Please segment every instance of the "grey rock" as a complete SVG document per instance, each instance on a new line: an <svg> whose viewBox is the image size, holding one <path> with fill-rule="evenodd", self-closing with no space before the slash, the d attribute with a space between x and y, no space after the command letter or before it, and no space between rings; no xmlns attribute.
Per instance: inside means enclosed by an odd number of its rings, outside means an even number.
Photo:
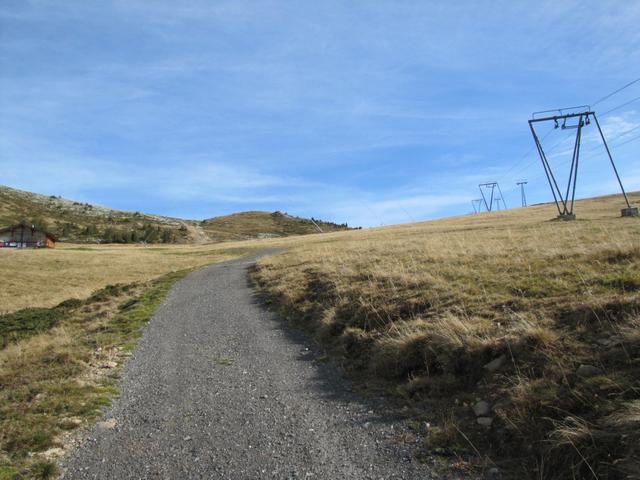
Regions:
<svg viewBox="0 0 640 480"><path fill-rule="evenodd" d="M112 418L106 420L98 422L96 425L98 429L107 430L113 429L116 427L117 423L116 419Z"/></svg>
<svg viewBox="0 0 640 480"><path fill-rule="evenodd" d="M493 468L489 468L485 473L485 476L486 480L498 480L502 478L502 476L500 470L496 467L491 467Z"/></svg>
<svg viewBox="0 0 640 480"><path fill-rule="evenodd" d="M491 407L489 403L485 401L482 400L474 404L472 408L476 416L484 416L488 415L491 411Z"/></svg>
<svg viewBox="0 0 640 480"><path fill-rule="evenodd" d="M607 347L612 347L618 345L623 341L622 337L615 335L612 336L608 338L602 338L597 340L597 343L602 346Z"/></svg>
<svg viewBox="0 0 640 480"><path fill-rule="evenodd" d="M601 369L592 365L583 364L579 366L576 372L578 376L583 378L587 378L599 375L603 373Z"/></svg>
<svg viewBox="0 0 640 480"><path fill-rule="evenodd" d="M490 427L492 425L493 421L493 417L486 417L482 416L477 418L477 422L478 424L486 427Z"/></svg>
<svg viewBox="0 0 640 480"><path fill-rule="evenodd" d="M507 357L503 354L486 364L485 364L483 368L484 368L490 372L494 372L501 368L504 364L506 361Z"/></svg>

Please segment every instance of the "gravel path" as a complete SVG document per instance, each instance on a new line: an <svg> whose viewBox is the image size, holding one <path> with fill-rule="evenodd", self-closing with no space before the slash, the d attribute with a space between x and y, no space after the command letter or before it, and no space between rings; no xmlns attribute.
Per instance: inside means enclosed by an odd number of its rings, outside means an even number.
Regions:
<svg viewBox="0 0 640 480"><path fill-rule="evenodd" d="M321 362L303 335L290 330L276 317L258 304L247 281L247 268L256 261L254 256L211 266L193 273L177 283L145 329L138 347L123 372L121 397L106 411L105 420L91 427L63 466L65 479L148 479L237 479L284 478L341 479L433 478L427 468L411 459L412 444L400 440L406 437L399 428L378 415L376 405L362 403L350 390L348 384L331 365Z"/></svg>

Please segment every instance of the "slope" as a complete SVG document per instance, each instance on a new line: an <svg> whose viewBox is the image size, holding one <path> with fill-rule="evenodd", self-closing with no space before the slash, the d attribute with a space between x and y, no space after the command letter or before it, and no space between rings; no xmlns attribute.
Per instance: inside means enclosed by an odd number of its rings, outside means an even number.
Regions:
<svg viewBox="0 0 640 480"><path fill-rule="evenodd" d="M258 238L270 238L294 235L302 235L323 232L331 232L349 229L347 224L337 224L314 219L307 219L290 215L282 212L273 212L251 211L211 218L201 222L201 227L214 241L239 240Z"/></svg>
<svg viewBox="0 0 640 480"><path fill-rule="evenodd" d="M52 196L47 196L15 189L0 185L0 227L22 222L35 225L57 235L63 241L86 243L135 243L139 242L154 243L185 243L191 241L186 228L180 219L140 213L141 212L126 212Z"/></svg>
<svg viewBox="0 0 640 480"><path fill-rule="evenodd" d="M640 218L620 218L621 195L582 200L576 205L577 221L555 221L555 206L547 205L303 239L284 253L261 260L253 276L266 300L290 320L310 332L367 392L386 395L392 405L426 437L424 448L428 453L438 452L462 468L499 466L506 477L540 479L598 478L636 478L640 471ZM630 196L638 206L640 192Z"/></svg>
<svg viewBox="0 0 640 480"><path fill-rule="evenodd" d="M56 234L62 241L77 243L202 243L308 234L315 233L319 231L311 220L276 212L246 212L200 221L175 218L138 212L126 212L74 201L55 196L46 196L0 185L0 227L22 222L35 225ZM315 220L323 231L347 230L346 224L341 225Z"/></svg>

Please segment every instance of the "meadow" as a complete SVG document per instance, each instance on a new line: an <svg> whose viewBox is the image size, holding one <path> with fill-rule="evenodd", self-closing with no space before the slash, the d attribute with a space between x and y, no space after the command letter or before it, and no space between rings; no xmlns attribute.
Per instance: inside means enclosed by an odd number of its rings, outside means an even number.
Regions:
<svg viewBox="0 0 640 480"><path fill-rule="evenodd" d="M252 251L251 245L220 244L198 245L81 245L59 243L55 249L0 249L0 274L4 280L0 295L0 314L30 307L51 307L70 298L84 299L94 291L111 284L147 281L169 272L197 267L234 258Z"/></svg>
<svg viewBox="0 0 640 480"><path fill-rule="evenodd" d="M284 253L262 259L252 275L266 301L296 325L307 330L367 393L386 396L397 414L407 419L425 437L425 452L439 452L460 468L490 467L495 465L519 478L629 478L640 473L640 218L620 218L621 196L582 200L577 205L577 221L555 221L555 206L547 205L334 235L297 244ZM637 205L640 194L631 197Z"/></svg>
<svg viewBox="0 0 640 480"><path fill-rule="evenodd" d="M306 330L366 395L385 396L390 412L407 422L423 437L425 456L437 453L448 467L470 470L497 466L507 475L540 479L589 478L632 478L640 469L640 219L619 217L619 195L578 201L576 222L555 221L555 206L545 205L396 226L306 236L199 245L61 245L53 250L0 251L0 272L5 280L0 296L2 348L0 354L0 478L45 478L55 474L55 457L62 455L71 431L99 417L100 408L113 397L119 369L133 347L139 331L174 282L193 269L274 246L284 251L261 259L250 275L264 301L294 326ZM637 205L640 192L630 196Z"/></svg>

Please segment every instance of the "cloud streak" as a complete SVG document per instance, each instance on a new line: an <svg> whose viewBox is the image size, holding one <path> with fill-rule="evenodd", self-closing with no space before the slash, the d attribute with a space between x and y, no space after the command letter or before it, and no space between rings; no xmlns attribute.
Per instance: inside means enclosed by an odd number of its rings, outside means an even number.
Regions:
<svg viewBox="0 0 640 480"><path fill-rule="evenodd" d="M60 3L10 0L0 13L3 29L0 41L0 182L28 189L100 201L122 208L200 216L240 209L279 209L363 225L392 222L468 211L468 198L476 196L477 182L499 178L532 146L525 122L532 110L588 102L628 81L628 65L640 63L640 8L632 2L615 7L599 2L540 2L530 6L502 0L491 4L414 2L323 2L311 4L288 1L127 1L87 2L76 0ZM630 107L607 117L604 127L607 136L640 123L639 113ZM513 189L513 179L541 173L534 156L504 177L504 192ZM635 144L631 143L616 158L623 170L634 162ZM543 181L530 183L532 201L549 197ZM603 111L633 97L613 97Z"/></svg>

